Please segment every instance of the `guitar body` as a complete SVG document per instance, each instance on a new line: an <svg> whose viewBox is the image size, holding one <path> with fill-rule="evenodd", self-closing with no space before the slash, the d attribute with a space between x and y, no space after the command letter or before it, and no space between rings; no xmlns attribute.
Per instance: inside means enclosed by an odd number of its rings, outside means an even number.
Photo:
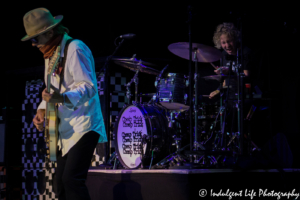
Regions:
<svg viewBox="0 0 300 200"><path fill-rule="evenodd" d="M45 134L44 136L46 140L47 145L49 148L49 156L50 160L54 162L55 161L57 160L57 154L58 134L58 126L57 109L56 104L47 102L46 107L45 118L46 116L45 130ZM50 92L51 80L51 76L57 68L58 67L58 63L60 56L60 46L58 46L49 64L49 66L47 74L47 91Z"/></svg>
<svg viewBox="0 0 300 200"><path fill-rule="evenodd" d="M46 121L45 134L47 137L49 150L50 158L51 161L56 161L57 153L58 134L58 126L57 109L54 103L47 103L46 110Z"/></svg>

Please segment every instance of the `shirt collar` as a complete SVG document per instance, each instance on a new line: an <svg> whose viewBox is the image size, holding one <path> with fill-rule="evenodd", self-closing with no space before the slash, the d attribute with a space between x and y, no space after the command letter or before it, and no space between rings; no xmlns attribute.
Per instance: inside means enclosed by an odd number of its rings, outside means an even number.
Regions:
<svg viewBox="0 0 300 200"><path fill-rule="evenodd" d="M73 38L67 35L69 34L65 33L62 40L61 45L61 57L64 57L64 53L65 45L67 41L68 40Z"/></svg>

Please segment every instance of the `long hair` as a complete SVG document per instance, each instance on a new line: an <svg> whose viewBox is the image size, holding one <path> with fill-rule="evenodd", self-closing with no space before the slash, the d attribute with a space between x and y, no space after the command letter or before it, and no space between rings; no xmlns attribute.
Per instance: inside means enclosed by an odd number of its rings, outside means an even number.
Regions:
<svg viewBox="0 0 300 200"><path fill-rule="evenodd" d="M67 33L69 33L69 29L65 27L60 23L55 27L53 28L54 34L55 35L62 35L66 32Z"/></svg>
<svg viewBox="0 0 300 200"><path fill-rule="evenodd" d="M216 48L221 49L220 36L223 34L227 35L229 37L235 41L238 47L240 43L240 31L235 27L233 23L229 23L225 22L223 23L218 25L214 33L213 40L214 43Z"/></svg>

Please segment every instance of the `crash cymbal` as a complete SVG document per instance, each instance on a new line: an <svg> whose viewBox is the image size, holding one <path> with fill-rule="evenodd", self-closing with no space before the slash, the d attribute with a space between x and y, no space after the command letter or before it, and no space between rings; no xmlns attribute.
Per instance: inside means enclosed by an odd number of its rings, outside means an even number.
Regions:
<svg viewBox="0 0 300 200"><path fill-rule="evenodd" d="M139 70L140 72L154 75L159 75L160 73L161 72L157 70L146 66L138 62L138 63L131 62L117 61L113 61L117 64L121 66L129 69L133 71L135 71Z"/></svg>
<svg viewBox="0 0 300 200"><path fill-rule="evenodd" d="M215 80L221 82L226 78L230 76L224 75L213 75L209 76L200 77L203 78L206 80ZM231 77L233 77L232 75Z"/></svg>
<svg viewBox="0 0 300 200"><path fill-rule="evenodd" d="M146 66L158 66L152 63L147 62L140 60L139 60L134 57L132 58L112 58L113 61L119 62L130 63L134 64L135 63L140 63Z"/></svg>
<svg viewBox="0 0 300 200"><path fill-rule="evenodd" d="M197 58L198 62L206 62L210 63L211 62L218 61L221 57L221 52L217 49L213 47L201 44L195 43L193 43L192 46L193 51L192 58L194 61L194 51L196 51ZM187 42L181 42L177 43L174 43L169 45L168 47L169 51L178 56L185 59L189 60L189 43Z"/></svg>

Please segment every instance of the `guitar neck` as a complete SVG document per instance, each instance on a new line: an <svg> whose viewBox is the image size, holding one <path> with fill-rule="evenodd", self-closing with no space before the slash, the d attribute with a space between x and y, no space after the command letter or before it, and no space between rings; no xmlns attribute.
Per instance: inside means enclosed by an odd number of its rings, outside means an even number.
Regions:
<svg viewBox="0 0 300 200"><path fill-rule="evenodd" d="M47 72L47 91L50 92L51 84L51 76L57 69L60 57L60 46L58 46L51 59L49 63L49 66Z"/></svg>

